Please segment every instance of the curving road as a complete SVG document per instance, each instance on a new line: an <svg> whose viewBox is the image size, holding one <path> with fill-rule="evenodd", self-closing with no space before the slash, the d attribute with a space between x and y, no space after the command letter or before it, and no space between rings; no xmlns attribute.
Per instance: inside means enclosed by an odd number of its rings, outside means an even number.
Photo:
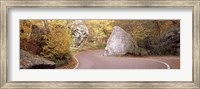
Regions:
<svg viewBox="0 0 200 89"><path fill-rule="evenodd" d="M104 50L88 50L90 51L85 51L81 52L74 56L78 60L79 64L77 68L78 69L169 69L171 68L170 64L169 64L166 62L158 60L154 60L154 58L135 57L121 57L107 56L103 56L103 54ZM177 64L179 62L179 58L178 60ZM172 61L174 60L176 59L172 59Z"/></svg>

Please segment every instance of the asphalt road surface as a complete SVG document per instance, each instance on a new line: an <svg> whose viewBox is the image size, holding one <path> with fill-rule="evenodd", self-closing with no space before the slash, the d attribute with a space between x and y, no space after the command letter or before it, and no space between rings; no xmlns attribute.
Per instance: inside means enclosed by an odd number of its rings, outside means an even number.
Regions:
<svg viewBox="0 0 200 89"><path fill-rule="evenodd" d="M123 57L107 56L103 56L104 50L90 50L88 51L84 51L79 53L75 55L75 58L78 60L79 64L77 67L77 69L169 69L180 68L180 62L179 58L176 57L175 59L173 58L170 59L170 57L151 57ZM173 64L174 63L176 64Z"/></svg>

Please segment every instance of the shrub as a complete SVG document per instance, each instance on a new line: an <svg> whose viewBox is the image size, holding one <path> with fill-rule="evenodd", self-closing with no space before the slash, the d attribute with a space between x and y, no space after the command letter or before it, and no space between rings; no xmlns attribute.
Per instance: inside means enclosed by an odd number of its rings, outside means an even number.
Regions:
<svg viewBox="0 0 200 89"><path fill-rule="evenodd" d="M58 66L62 65L63 64L68 62L67 60L71 59L70 48L72 41L71 35L69 30L52 29L48 34L44 35L43 36L44 39L46 44L47 45L43 46L41 54L43 56L50 59L50 60L55 62L57 65Z"/></svg>

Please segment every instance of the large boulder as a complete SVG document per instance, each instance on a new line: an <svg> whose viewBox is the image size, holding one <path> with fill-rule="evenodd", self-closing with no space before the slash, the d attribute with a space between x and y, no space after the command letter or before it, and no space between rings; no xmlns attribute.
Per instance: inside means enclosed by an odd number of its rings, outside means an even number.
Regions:
<svg viewBox="0 0 200 89"><path fill-rule="evenodd" d="M22 50L20 50L20 69L54 69L55 67L55 63L44 58L37 55L30 54L29 52Z"/></svg>
<svg viewBox="0 0 200 89"><path fill-rule="evenodd" d="M72 45L75 47L79 47L83 44L87 37L88 37L89 33L87 26L84 24L82 20L76 20L72 22L69 27L70 27L72 33L73 41L74 44Z"/></svg>
<svg viewBox="0 0 200 89"><path fill-rule="evenodd" d="M107 42L107 43L104 54L105 56L114 55L124 55L128 53L132 53L137 52L137 51L139 48L136 42L131 36L130 34L129 34L120 27L119 26L115 26L113 29L113 30L110 37L109 38Z"/></svg>

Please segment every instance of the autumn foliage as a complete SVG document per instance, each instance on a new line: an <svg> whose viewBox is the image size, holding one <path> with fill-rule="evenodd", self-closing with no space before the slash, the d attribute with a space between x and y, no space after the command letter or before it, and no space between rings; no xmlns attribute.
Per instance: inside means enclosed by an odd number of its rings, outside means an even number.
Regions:
<svg viewBox="0 0 200 89"><path fill-rule="evenodd" d="M178 20L83 20L84 23L87 27L89 31L89 34L84 44L81 48L78 48L78 50L83 49L104 49L106 45L107 40L109 37L112 31L114 26L119 26L129 33L137 43L137 44L141 49L135 51L145 52L149 55L179 55L180 53L176 50L178 46L180 49L180 35L178 35L180 31L180 21ZM21 20L20 23L20 45L21 49L25 50L33 54L39 55L44 57L50 60L55 62L58 66L60 66L69 62L72 57L72 52L71 47L73 43L72 35L71 30L68 25L74 20ZM176 36L168 36L168 34L172 34L172 33ZM179 46L175 45L179 43ZM172 42L177 41L174 43Z"/></svg>

